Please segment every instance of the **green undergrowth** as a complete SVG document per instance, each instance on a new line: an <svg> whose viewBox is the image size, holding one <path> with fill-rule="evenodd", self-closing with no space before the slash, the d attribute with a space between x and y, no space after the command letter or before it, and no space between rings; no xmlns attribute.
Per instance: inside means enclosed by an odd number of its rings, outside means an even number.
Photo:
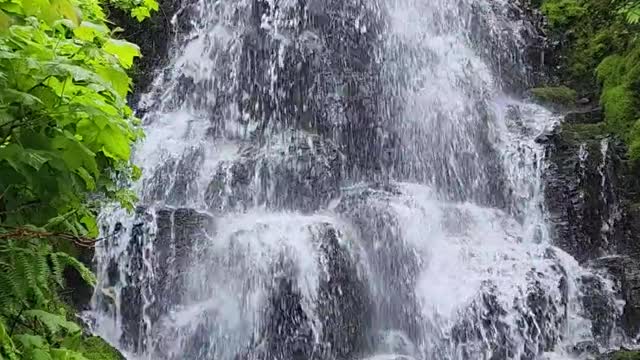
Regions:
<svg viewBox="0 0 640 360"><path fill-rule="evenodd" d="M615 353L611 355L611 360L640 360L640 352L636 351L620 351Z"/></svg>
<svg viewBox="0 0 640 360"><path fill-rule="evenodd" d="M125 357L103 339L99 337L94 336L90 336L85 338L80 347L80 351L84 356L88 360L125 360Z"/></svg>
<svg viewBox="0 0 640 360"><path fill-rule="evenodd" d="M546 16L548 33L552 39L560 44L557 50L560 61L559 82L577 90L579 96L587 96L598 100L604 111L605 125L602 129L604 133L614 133L627 143L631 159L640 159L640 41L638 37L640 26L635 16L637 0L543 0L539 5L542 13Z"/></svg>
<svg viewBox="0 0 640 360"><path fill-rule="evenodd" d="M604 124L568 124L566 123L562 125L562 133L564 134L564 138L578 143L584 143L590 140L599 140L603 135L606 132Z"/></svg>
<svg viewBox="0 0 640 360"><path fill-rule="evenodd" d="M576 91L568 87L564 86L558 86L556 87L545 87L535 88L531 89L531 93L534 98L541 103L565 107L569 107L574 106L577 98L577 95Z"/></svg>

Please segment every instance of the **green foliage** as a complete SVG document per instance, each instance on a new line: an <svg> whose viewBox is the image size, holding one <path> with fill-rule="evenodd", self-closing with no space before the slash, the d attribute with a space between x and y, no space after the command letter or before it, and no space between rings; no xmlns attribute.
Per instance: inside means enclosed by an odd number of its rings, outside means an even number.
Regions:
<svg viewBox="0 0 640 360"><path fill-rule="evenodd" d="M541 9L552 27L562 27L566 26L576 19L583 15L585 11L584 7L576 0L560 0L556 1L548 1L544 2Z"/></svg>
<svg viewBox="0 0 640 360"><path fill-rule="evenodd" d="M640 360L640 352L636 351L618 351L620 352L615 352L611 357L612 360Z"/></svg>
<svg viewBox="0 0 640 360"><path fill-rule="evenodd" d="M98 337L93 336L87 338L83 341L81 346L78 351L82 353L88 360L125 360L125 358L116 350L106 342L102 339Z"/></svg>
<svg viewBox="0 0 640 360"><path fill-rule="evenodd" d="M574 105L577 99L577 95L576 91L565 86L561 86L557 87L549 87L535 88L531 89L531 93L535 99L544 103L554 104L559 105L566 106L570 106Z"/></svg>
<svg viewBox="0 0 640 360"><path fill-rule="evenodd" d="M637 118L638 114L638 105L636 95L623 85L612 87L606 87L602 94L600 101L604 109L605 118L611 130L625 137Z"/></svg>
<svg viewBox="0 0 640 360"><path fill-rule="evenodd" d="M600 103L604 110L606 130L618 135L626 141L630 149L630 154L633 159L640 159L640 126L636 124L640 116L640 45L636 34L640 28L640 0L544 0L541 9L547 17L551 33L563 42L562 54L566 61L560 65L564 68L562 81L592 96L597 96L600 89Z"/></svg>
<svg viewBox="0 0 640 360"><path fill-rule="evenodd" d="M118 31L110 29L99 0L0 0L0 359L85 360L94 358L83 355L88 346L79 326L69 319L58 294L65 285L64 270L72 267L88 284L95 284L95 275L76 258L60 249L59 242L75 242L87 247L98 234L95 213L102 203L116 201L125 207L132 208L136 198L124 185L139 176L140 171L130 163L131 145L142 136L138 121L125 101L132 86L127 72L140 53L137 46L115 37ZM155 0L116 0L113 4L128 11L141 21L158 8Z"/></svg>

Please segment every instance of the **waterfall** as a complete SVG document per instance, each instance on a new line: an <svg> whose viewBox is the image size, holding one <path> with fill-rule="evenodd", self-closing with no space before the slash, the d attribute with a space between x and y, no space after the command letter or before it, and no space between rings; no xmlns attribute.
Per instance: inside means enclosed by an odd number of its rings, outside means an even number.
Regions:
<svg viewBox="0 0 640 360"><path fill-rule="evenodd" d="M131 359L306 359L565 359L578 353L583 343L606 347L620 338L616 324L620 311L610 279L580 266L574 258L554 246L554 235L547 224L542 176L545 169L544 149L537 139L559 123L558 116L519 97L529 78L525 57L527 21L517 7L506 0L186 0L172 21L178 30L169 67L160 70L151 90L140 102L147 138L135 148L134 160L143 170L142 179L134 185L142 201L133 215L115 207L102 212L103 233L114 235L95 249L99 281L92 303L93 330L126 352ZM593 314L594 301L610 310L606 320Z"/></svg>

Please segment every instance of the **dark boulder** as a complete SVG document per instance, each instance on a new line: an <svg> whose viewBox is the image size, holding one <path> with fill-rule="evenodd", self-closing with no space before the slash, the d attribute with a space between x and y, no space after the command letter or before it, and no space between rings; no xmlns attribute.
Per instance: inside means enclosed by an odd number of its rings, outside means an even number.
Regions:
<svg viewBox="0 0 640 360"><path fill-rule="evenodd" d="M598 107L597 108L593 108L581 110L573 111L566 114L564 119L566 123L571 124L594 124L602 122L604 119L602 108Z"/></svg>

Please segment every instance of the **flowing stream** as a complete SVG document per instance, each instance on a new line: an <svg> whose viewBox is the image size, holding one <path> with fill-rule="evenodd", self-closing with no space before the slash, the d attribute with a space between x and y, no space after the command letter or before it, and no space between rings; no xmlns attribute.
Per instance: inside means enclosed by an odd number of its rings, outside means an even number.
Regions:
<svg viewBox="0 0 640 360"><path fill-rule="evenodd" d="M105 234L115 233L115 238L97 249L99 283L93 301L94 329L134 359L240 360L382 359L568 359L579 344L592 343L605 348L620 337L614 322L620 311L610 281L579 266L571 256L553 246L554 238L545 219L543 180L545 149L535 140L559 122L550 112L517 96L526 86L528 74L525 58L527 20L515 5L506 0L187 0L172 22L178 29L169 66L159 72L151 91L141 101L147 138L135 149L135 162L143 168L143 178L135 185L142 202L133 216L119 209L105 209L102 218ZM595 283L600 290L600 301L611 309L611 323L597 324L584 300L585 286Z"/></svg>

